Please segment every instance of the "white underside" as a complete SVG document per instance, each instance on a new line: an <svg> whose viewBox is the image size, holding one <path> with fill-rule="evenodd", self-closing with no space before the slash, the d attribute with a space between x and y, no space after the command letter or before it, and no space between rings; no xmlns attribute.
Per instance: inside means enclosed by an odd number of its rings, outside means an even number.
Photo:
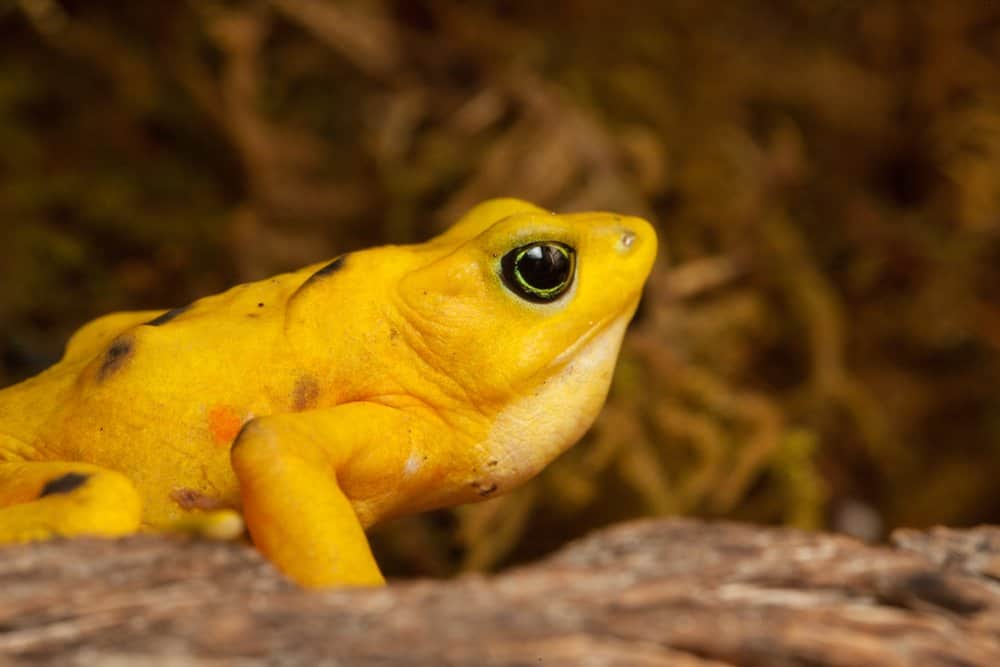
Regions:
<svg viewBox="0 0 1000 667"><path fill-rule="evenodd" d="M487 477L506 489L531 477L580 438L593 423L606 399L624 332L632 314L630 309L588 340L584 341L579 349L570 350L563 356L572 359L522 399L511 404L499 414L484 444L490 455L498 463Z"/></svg>

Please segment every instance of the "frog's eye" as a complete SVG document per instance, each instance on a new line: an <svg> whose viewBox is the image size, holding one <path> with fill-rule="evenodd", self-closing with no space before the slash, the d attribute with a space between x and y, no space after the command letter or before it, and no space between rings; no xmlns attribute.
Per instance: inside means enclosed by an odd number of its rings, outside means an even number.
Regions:
<svg viewBox="0 0 1000 667"><path fill-rule="evenodd" d="M564 293L572 283L575 269L575 249L561 243L547 241L533 243L516 248L502 257L500 265L502 278L506 286L519 297L532 302L541 303L554 301Z"/></svg>

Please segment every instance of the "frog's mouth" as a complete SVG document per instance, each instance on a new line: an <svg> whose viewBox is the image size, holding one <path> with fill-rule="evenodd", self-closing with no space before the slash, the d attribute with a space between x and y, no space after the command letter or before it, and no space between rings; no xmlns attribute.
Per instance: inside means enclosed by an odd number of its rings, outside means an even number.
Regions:
<svg viewBox="0 0 1000 667"><path fill-rule="evenodd" d="M484 448L497 463L479 480L480 484L498 484L505 490L530 478L579 439L594 422L607 396L624 332L634 310L634 304L619 314L595 325L549 365L546 373L521 399L509 405L498 414L484 444Z"/></svg>
<svg viewBox="0 0 1000 667"><path fill-rule="evenodd" d="M588 354L593 354L594 350L588 348L598 339L606 335L609 330L613 330L620 326L622 336L638 305L640 300L637 296L621 312L602 319L591 327L554 359L552 363L546 368L546 373L550 374L579 356L584 356ZM614 352L617 358L617 345Z"/></svg>

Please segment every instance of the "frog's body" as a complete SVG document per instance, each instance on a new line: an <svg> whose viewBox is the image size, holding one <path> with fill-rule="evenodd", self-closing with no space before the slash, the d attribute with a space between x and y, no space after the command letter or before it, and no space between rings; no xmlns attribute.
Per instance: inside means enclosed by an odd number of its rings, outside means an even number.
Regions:
<svg viewBox="0 0 1000 667"><path fill-rule="evenodd" d="M481 204L446 233L422 245L373 248L205 298L183 309L113 314L91 322L73 336L61 361L44 373L0 392L0 543L76 534L121 535L145 528L168 529L188 521L242 512L256 545L284 571L304 585L381 582L362 530L386 517L491 497L525 480L581 436L603 404L625 326L634 311L656 251L656 236L645 221L608 214L555 215L514 199ZM530 273L527 287L511 286L515 258L517 280ZM569 264L569 282L553 287Z"/></svg>

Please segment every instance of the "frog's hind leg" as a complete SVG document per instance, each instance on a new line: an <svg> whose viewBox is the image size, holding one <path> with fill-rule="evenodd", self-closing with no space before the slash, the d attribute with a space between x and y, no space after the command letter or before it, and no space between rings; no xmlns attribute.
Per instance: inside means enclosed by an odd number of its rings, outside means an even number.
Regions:
<svg viewBox="0 0 1000 667"><path fill-rule="evenodd" d="M111 537L136 532L141 523L142 502L134 485L122 474L98 466L76 462L45 461L41 462L0 462L0 543L20 543L62 536L89 535Z"/></svg>

